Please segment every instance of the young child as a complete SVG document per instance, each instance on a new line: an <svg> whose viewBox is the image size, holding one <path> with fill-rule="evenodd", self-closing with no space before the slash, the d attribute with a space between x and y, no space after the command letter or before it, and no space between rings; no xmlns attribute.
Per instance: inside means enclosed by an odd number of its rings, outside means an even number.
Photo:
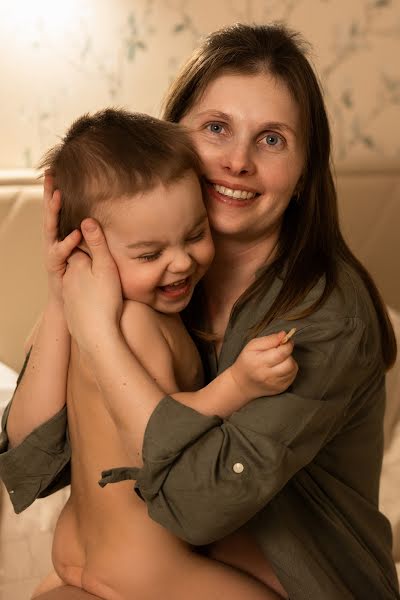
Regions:
<svg viewBox="0 0 400 600"><path fill-rule="evenodd" d="M62 207L59 219L59 237L63 238L80 225L84 218L92 216L100 222L119 272L124 300L121 329L131 349L165 392L203 413L227 417L255 397L282 392L293 382L297 368L291 356L293 345L284 341L285 333L253 340L244 348L234 365L205 387L200 356L178 313L188 305L194 289L213 259L214 249L202 196L199 161L186 132L180 126L143 115L108 109L91 116L83 116L74 123L61 143L46 155L41 166L51 169L55 185L62 193ZM53 541L54 572L39 586L33 597L66 584L75 586L107 600L156 599L174 600L227 597L231 599L262 600L281 597L259 581L236 569L200 554L152 520L147 514L146 505L133 491L132 481L121 476L119 482L101 488L98 483L102 470L133 464L124 446L121 435L108 413L84 356L72 339L67 388L68 431L71 448L71 494L58 520ZM240 552L234 558L236 568L241 566ZM223 549L217 559L224 561Z"/></svg>

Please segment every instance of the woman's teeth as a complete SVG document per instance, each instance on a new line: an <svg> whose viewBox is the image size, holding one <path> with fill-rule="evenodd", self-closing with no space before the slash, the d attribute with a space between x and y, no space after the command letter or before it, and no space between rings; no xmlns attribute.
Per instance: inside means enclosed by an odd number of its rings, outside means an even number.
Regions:
<svg viewBox="0 0 400 600"><path fill-rule="evenodd" d="M239 199L246 199L248 200L253 198L258 194L250 192L243 190L234 190L217 184L213 184L214 189L221 194L232 198Z"/></svg>

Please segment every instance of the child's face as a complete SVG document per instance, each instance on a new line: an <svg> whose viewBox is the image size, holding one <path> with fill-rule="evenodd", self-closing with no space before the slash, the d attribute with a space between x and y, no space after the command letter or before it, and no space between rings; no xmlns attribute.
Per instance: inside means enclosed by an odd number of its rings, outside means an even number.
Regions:
<svg viewBox="0 0 400 600"><path fill-rule="evenodd" d="M151 190L117 202L112 206L104 231L110 251L118 267L124 298L144 303L163 313L176 313L182 311L189 303L194 288L209 266L214 256L214 249L199 181L194 172L189 171L183 178L166 186L161 183Z"/></svg>

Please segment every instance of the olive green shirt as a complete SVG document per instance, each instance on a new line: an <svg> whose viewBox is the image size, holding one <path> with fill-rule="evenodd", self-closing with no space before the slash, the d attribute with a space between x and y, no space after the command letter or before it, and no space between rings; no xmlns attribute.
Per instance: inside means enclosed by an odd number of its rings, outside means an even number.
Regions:
<svg viewBox="0 0 400 600"><path fill-rule="evenodd" d="M136 479L136 490L146 502L150 516L179 537L195 545L205 545L223 537L243 525L258 541L292 600L385 600L400 598L395 570L391 554L391 532L389 522L378 510L379 483L383 448L383 420L385 400L385 381L378 323L370 298L357 274L346 267L341 267L338 287L318 310L306 318L288 321L276 320L267 327L264 334L297 327L294 355L299 367L297 378L287 391L278 395L256 399L227 419L205 416L167 396L162 399L151 416L144 437L142 469L126 467L102 472L101 486L123 479ZM5 412L0 447L0 474L10 494L16 512L22 511L38 497L46 496L69 482L70 447L68 442L66 409L35 430L16 448L8 449ZM283 281L277 278L262 301L246 305L230 319L218 363L212 351L203 355L210 377L214 377L232 364L244 346L249 327L260 319L276 296ZM324 284L321 280L299 308L299 312L320 296Z"/></svg>

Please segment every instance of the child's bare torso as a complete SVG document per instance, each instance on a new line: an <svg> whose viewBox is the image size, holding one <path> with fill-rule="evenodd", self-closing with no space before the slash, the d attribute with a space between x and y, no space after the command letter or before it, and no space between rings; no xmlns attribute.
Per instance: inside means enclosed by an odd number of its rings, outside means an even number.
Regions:
<svg viewBox="0 0 400 600"><path fill-rule="evenodd" d="M72 343L68 379L67 397L68 425L71 447L71 494L58 520L53 541L53 561L56 572L63 582L81 588L106 600L125 600L140 592L140 597L147 598L143 593L147 588L149 581L173 579L179 580L182 576L182 567L191 548L148 517L146 504L133 491L134 481L129 480L100 487L98 483L102 471L109 468L133 465L122 444L116 428L103 402L97 385L80 354L76 344ZM153 317L159 320L171 350L176 381L181 390L193 391L202 387L203 379L201 361L195 346L178 315L165 315L155 312ZM247 558L251 564L257 559L263 569L268 565L254 544L254 555L252 560L247 546ZM214 557L224 561L224 545Z"/></svg>
<svg viewBox="0 0 400 600"><path fill-rule="evenodd" d="M134 481L130 480L108 485L102 489L98 483L102 471L109 468L133 465L122 444L116 428L102 400L97 384L73 341L71 348L67 392L68 427L71 446L71 495L58 520L53 541L53 560L56 571L64 582L83 588L108 600L127 599L127 590L139 589L144 560L148 562L162 555L163 544L179 552L187 552L186 545L148 517L145 503L133 491ZM154 312L153 318L159 319L172 351L177 384L190 391L200 388L203 380L201 362L197 350L178 315L169 316Z"/></svg>

